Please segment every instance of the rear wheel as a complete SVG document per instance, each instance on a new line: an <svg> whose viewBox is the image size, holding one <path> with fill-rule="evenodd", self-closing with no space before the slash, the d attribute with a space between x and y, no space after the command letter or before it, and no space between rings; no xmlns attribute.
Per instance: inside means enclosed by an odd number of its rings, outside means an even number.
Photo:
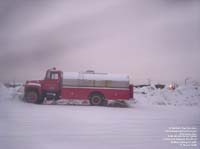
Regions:
<svg viewBox="0 0 200 149"><path fill-rule="evenodd" d="M92 94L89 100L90 100L90 104L93 106L106 106L107 105L107 101L105 100L103 95L99 94Z"/></svg>

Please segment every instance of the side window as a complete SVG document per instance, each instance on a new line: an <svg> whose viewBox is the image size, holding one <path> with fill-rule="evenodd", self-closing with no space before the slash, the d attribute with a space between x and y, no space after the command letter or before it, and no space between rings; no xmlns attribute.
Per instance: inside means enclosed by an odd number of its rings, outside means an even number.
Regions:
<svg viewBox="0 0 200 149"><path fill-rule="evenodd" d="M60 77L58 77L58 73L51 73L51 80L56 80Z"/></svg>
<svg viewBox="0 0 200 149"><path fill-rule="evenodd" d="M46 77L46 79L50 79L51 78L50 75L51 74L48 70Z"/></svg>
<svg viewBox="0 0 200 149"><path fill-rule="evenodd" d="M63 73L61 73L61 79L63 79Z"/></svg>

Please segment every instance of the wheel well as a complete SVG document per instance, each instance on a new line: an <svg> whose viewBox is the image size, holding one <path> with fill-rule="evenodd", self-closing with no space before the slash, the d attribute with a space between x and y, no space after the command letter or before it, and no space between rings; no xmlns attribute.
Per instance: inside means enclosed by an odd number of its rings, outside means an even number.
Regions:
<svg viewBox="0 0 200 149"><path fill-rule="evenodd" d="M94 91L90 93L88 97L88 99L92 99L90 98L94 95L99 95L104 98L102 99L106 99L105 98L104 94L98 91Z"/></svg>

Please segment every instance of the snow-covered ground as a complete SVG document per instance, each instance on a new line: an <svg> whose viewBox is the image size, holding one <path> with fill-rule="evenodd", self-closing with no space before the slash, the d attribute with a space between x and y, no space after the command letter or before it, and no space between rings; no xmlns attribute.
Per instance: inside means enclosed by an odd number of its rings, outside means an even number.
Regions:
<svg viewBox="0 0 200 149"><path fill-rule="evenodd" d="M0 84L0 148L11 149L45 149L52 149L57 148L62 149L86 149L90 148L109 149L153 149L157 148L168 149L168 148L175 149L181 148L188 149L199 149L200 146L198 138L198 147L181 147L176 144L170 144L168 141L164 140L167 136L166 130L170 127L193 127L197 129L197 133L200 137L200 89L192 86L183 86L174 91L170 91L166 89L162 90L156 90L148 87L139 89L135 89L136 104L130 103L130 108L95 107L91 106L49 105L40 105L25 103L20 100L20 93L17 92L18 89L8 89Z"/></svg>
<svg viewBox="0 0 200 149"><path fill-rule="evenodd" d="M144 105L144 104L159 105L163 105L182 106L199 106L200 108L200 86L188 85L186 86L180 86L178 87L174 90L170 90L167 88L161 89L157 89L153 86L149 86L141 88L135 88L135 97L138 103Z"/></svg>

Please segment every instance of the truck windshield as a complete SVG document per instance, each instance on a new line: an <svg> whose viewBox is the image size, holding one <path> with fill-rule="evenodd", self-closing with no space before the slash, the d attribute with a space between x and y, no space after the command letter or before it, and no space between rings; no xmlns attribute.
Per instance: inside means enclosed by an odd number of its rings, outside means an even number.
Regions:
<svg viewBox="0 0 200 149"><path fill-rule="evenodd" d="M46 79L51 80L55 80L59 79L59 76L57 72L52 72L48 71L46 77Z"/></svg>
<svg viewBox="0 0 200 149"><path fill-rule="evenodd" d="M52 72L51 75L51 79L53 80L57 80L58 78L58 73Z"/></svg>

